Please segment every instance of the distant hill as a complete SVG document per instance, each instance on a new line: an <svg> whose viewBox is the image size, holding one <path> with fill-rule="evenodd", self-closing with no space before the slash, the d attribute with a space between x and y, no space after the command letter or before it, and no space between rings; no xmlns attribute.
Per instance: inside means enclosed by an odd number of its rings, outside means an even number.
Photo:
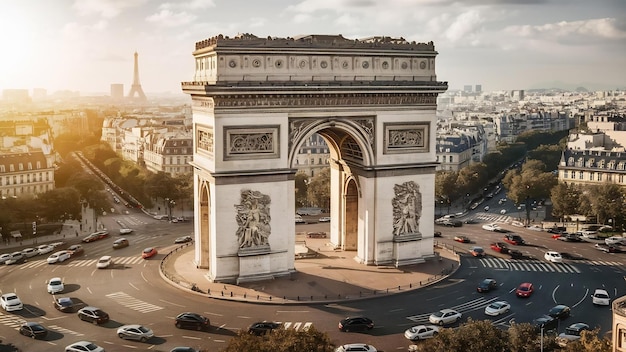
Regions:
<svg viewBox="0 0 626 352"><path fill-rule="evenodd" d="M529 91L551 90L574 91L582 92L593 91L622 90L626 90L626 83L606 84L596 83L590 82L568 83L560 81L550 81L546 82L539 82L526 89Z"/></svg>

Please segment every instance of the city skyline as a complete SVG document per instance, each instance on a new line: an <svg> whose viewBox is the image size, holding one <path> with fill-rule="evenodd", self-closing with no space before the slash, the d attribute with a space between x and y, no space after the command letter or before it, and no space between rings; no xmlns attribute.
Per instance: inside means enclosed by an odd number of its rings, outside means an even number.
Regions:
<svg viewBox="0 0 626 352"><path fill-rule="evenodd" d="M260 37L291 37L307 34L340 34L349 39L379 36L402 37L409 41L424 42L433 41L437 52L437 80L448 81L451 89L462 89L466 85L482 85L483 91L585 86L588 90L626 88L626 72L623 59L626 55L626 3L622 0L604 0L593 2L581 0L475 0L460 2L445 0L293 0L273 0L260 3L239 1L193 0L173 2L142 0L61 0L52 2L32 0L6 0L0 6L0 42L4 55L0 56L0 90L44 88L50 92L65 90L108 93L112 84L123 84L125 96L130 90L133 79L133 54L138 51L140 82L146 94L167 92L181 95L180 82L193 80L194 62L192 54L196 42L218 35L234 36L240 33L250 33Z"/></svg>

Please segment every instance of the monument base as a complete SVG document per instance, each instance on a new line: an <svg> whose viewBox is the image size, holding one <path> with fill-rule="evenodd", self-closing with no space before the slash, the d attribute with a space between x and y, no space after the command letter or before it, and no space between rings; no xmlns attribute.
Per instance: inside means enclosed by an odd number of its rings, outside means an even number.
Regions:
<svg viewBox="0 0 626 352"><path fill-rule="evenodd" d="M412 233L408 234L397 235L390 241L378 243L378 248L380 248L379 257L375 264L378 265L392 265L396 267L421 263L425 262L425 257L417 255L421 253L420 246L420 241L423 239L421 233Z"/></svg>

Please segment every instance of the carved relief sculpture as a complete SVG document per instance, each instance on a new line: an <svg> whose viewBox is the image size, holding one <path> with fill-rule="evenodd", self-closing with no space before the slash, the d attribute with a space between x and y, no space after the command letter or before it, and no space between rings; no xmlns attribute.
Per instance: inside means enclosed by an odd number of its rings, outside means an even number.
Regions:
<svg viewBox="0 0 626 352"><path fill-rule="evenodd" d="M257 191L247 190L241 190L241 203L235 206L237 212L236 217L236 221L239 227L236 233L238 240L239 248L247 248L263 246L269 246L268 238L271 232L270 221L270 211L269 207L270 201L270 197Z"/></svg>
<svg viewBox="0 0 626 352"><path fill-rule="evenodd" d="M392 200L393 212L393 234L396 236L419 233L419 221L421 216L422 204L422 196L419 190L419 185L413 181L402 183L402 185L394 185L394 192L395 196Z"/></svg>

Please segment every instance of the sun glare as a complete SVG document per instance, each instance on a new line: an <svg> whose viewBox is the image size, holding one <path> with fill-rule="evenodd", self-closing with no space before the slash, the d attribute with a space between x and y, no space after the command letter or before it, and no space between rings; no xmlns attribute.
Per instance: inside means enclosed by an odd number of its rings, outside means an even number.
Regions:
<svg viewBox="0 0 626 352"><path fill-rule="evenodd" d="M0 51L3 53L0 56L0 75L3 87L9 85L13 87L18 86L20 77L27 72L28 66L32 59L32 55L37 51L37 42L33 39L35 28L27 16L23 16L22 12L15 8L11 8L11 4L7 9L4 5L0 4Z"/></svg>

